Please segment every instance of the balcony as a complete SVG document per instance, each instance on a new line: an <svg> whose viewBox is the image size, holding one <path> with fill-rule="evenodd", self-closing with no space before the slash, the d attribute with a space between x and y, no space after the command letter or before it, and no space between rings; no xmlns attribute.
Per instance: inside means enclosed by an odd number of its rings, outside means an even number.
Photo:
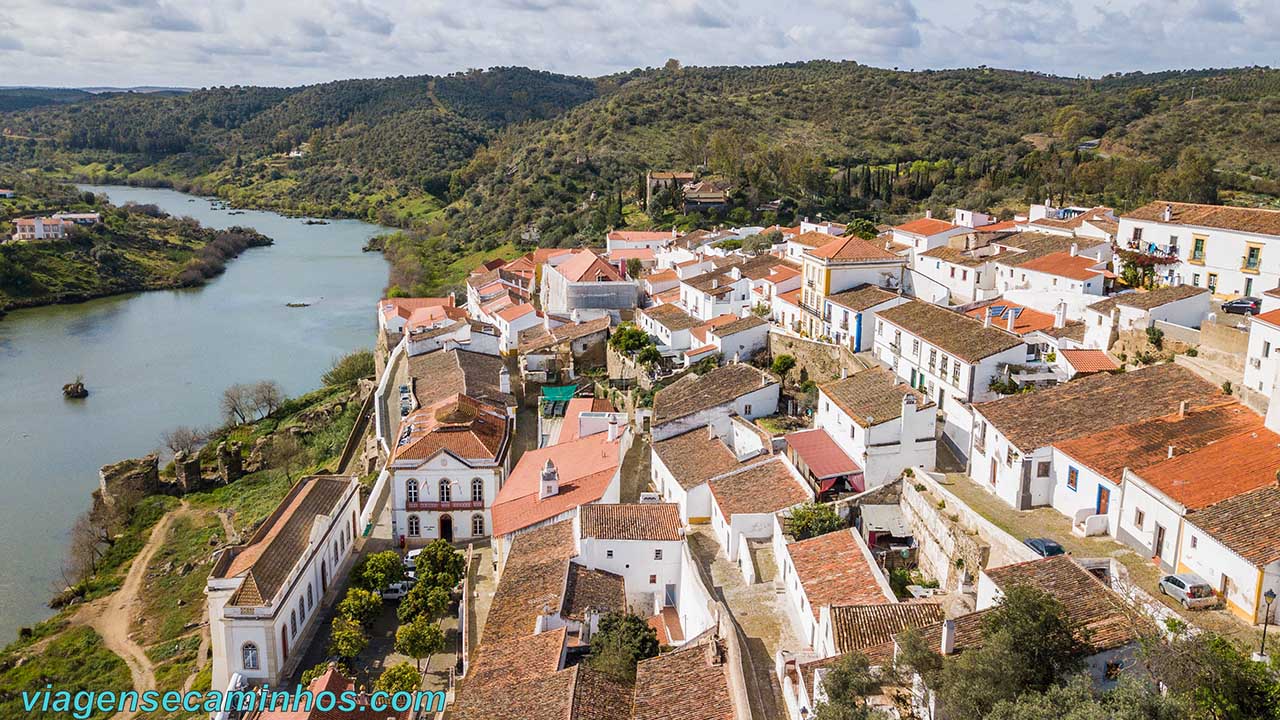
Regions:
<svg viewBox="0 0 1280 720"><path fill-rule="evenodd" d="M1256 255L1252 257L1247 255L1242 257L1240 270L1246 273L1257 274L1260 270L1260 255Z"/></svg>
<svg viewBox="0 0 1280 720"><path fill-rule="evenodd" d="M482 501L439 501L417 502L406 502L405 510L409 511L450 511L483 510L486 504Z"/></svg>

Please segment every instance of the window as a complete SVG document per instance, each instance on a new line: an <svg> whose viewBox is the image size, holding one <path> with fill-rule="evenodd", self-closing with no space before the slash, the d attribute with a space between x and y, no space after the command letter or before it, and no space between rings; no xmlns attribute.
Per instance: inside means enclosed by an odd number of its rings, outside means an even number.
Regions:
<svg viewBox="0 0 1280 720"><path fill-rule="evenodd" d="M1253 245L1248 246L1245 258L1245 269L1250 270L1257 270L1260 264L1260 260L1261 246Z"/></svg>
<svg viewBox="0 0 1280 720"><path fill-rule="evenodd" d="M1142 237L1143 229L1140 227L1134 227L1133 230L1132 239L1135 241L1141 241Z"/></svg>
<svg viewBox="0 0 1280 720"><path fill-rule="evenodd" d="M744 414L749 415L752 413L752 408L751 404L746 404L744 408L745 412Z"/></svg>
<svg viewBox="0 0 1280 720"><path fill-rule="evenodd" d="M912 351L913 355L918 355L920 351L920 343L918 339L913 338Z"/></svg>
<svg viewBox="0 0 1280 720"><path fill-rule="evenodd" d="M1039 461L1037 465L1037 477L1048 477L1050 470L1050 462L1046 461Z"/></svg>
<svg viewBox="0 0 1280 720"><path fill-rule="evenodd" d="M290 629L292 637L296 638L297 634L297 615L296 611L291 611L290 622Z"/></svg>
<svg viewBox="0 0 1280 720"><path fill-rule="evenodd" d="M663 560L663 549L654 549L654 560Z"/></svg>
<svg viewBox="0 0 1280 720"><path fill-rule="evenodd" d="M418 503L418 480L411 478L406 482L406 500L410 503Z"/></svg>
<svg viewBox="0 0 1280 720"><path fill-rule="evenodd" d="M1215 273L1209 273L1207 287L1212 292L1216 292L1216 289L1218 281L1218 275Z"/></svg>
<svg viewBox="0 0 1280 720"><path fill-rule="evenodd" d="M657 582L657 576L653 574L652 573L649 577L649 584L656 584Z"/></svg>
<svg viewBox="0 0 1280 720"><path fill-rule="evenodd" d="M471 496L472 502L484 502L484 484L482 479L478 478L474 478L472 482Z"/></svg>
<svg viewBox="0 0 1280 720"><path fill-rule="evenodd" d="M929 354L929 366L930 370L934 370L937 352L935 348L931 348Z"/></svg>
<svg viewBox="0 0 1280 720"><path fill-rule="evenodd" d="M1198 538L1193 535L1190 538L1190 547L1194 549L1198 544Z"/></svg>
<svg viewBox="0 0 1280 720"><path fill-rule="evenodd" d="M441 479L438 484L438 497L441 502L451 502L451 487L449 479Z"/></svg>
<svg viewBox="0 0 1280 720"><path fill-rule="evenodd" d="M1192 277L1192 285L1198 287L1200 284L1200 277L1201 277L1199 273L1194 273Z"/></svg>
<svg viewBox="0 0 1280 720"><path fill-rule="evenodd" d="M1193 247L1190 260L1194 261L1203 262L1204 258L1205 237L1195 237L1193 240Z"/></svg>
<svg viewBox="0 0 1280 720"><path fill-rule="evenodd" d="M250 642L242 645L242 667L246 670L259 670L259 653L257 644Z"/></svg>
<svg viewBox="0 0 1280 720"><path fill-rule="evenodd" d="M483 536L485 533L485 522L483 514L477 513L472 515L471 527L473 536Z"/></svg>
<svg viewBox="0 0 1280 720"><path fill-rule="evenodd" d="M606 551L606 558L611 559L614 557L614 551L611 549L607 550Z"/></svg>
<svg viewBox="0 0 1280 720"><path fill-rule="evenodd" d="M408 535L411 537L419 537L421 533L420 522L419 517L415 515L410 515L407 522L408 526Z"/></svg>
<svg viewBox="0 0 1280 720"><path fill-rule="evenodd" d="M955 277L955 267L953 266L951 267L950 268L950 277L953 278Z"/></svg>
<svg viewBox="0 0 1280 720"><path fill-rule="evenodd" d="M1078 486L1078 469L1074 467L1069 467L1067 477L1067 487L1072 490L1077 490Z"/></svg>
<svg viewBox="0 0 1280 720"><path fill-rule="evenodd" d="M1134 524L1139 530L1143 529L1145 518L1145 514L1141 508L1135 508L1134 519Z"/></svg>
<svg viewBox="0 0 1280 720"><path fill-rule="evenodd" d="M307 598L306 596L308 610L310 610L314 607L313 594L313 588L311 584L308 584L307 591Z"/></svg>
<svg viewBox="0 0 1280 720"><path fill-rule="evenodd" d="M1269 357L1269 354L1271 345L1269 341L1264 341L1263 345L1262 354L1263 357Z"/></svg>
<svg viewBox="0 0 1280 720"><path fill-rule="evenodd" d="M288 659L288 627L282 627L281 631L282 659Z"/></svg>
<svg viewBox="0 0 1280 720"><path fill-rule="evenodd" d="M335 567L337 566L339 559L339 550L336 538L332 546L333 555L333 559Z"/></svg>
<svg viewBox="0 0 1280 720"><path fill-rule="evenodd" d="M307 610L305 602L305 598L300 596L298 603L299 604L298 611L299 616L305 620Z"/></svg>

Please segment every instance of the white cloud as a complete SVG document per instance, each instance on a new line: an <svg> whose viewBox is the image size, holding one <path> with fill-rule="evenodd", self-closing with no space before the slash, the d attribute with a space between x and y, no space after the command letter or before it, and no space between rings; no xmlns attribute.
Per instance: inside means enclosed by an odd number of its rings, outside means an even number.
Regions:
<svg viewBox="0 0 1280 720"><path fill-rule="evenodd" d="M590 76L660 64L672 56L686 65L761 64L828 57L903 68L992 66L1037 70L1070 76L1136 70L1263 64L1280 57L1280 41L1272 30L1280 21L1280 3L1269 0L984 0L972 4L943 0L816 0L803 4L773 0L675 0L653 4L628 0L456 0L209 0L201 4L164 0L9 0L1 50L6 68L5 84L118 85L306 84L338 78L449 72L472 67L519 65Z"/></svg>

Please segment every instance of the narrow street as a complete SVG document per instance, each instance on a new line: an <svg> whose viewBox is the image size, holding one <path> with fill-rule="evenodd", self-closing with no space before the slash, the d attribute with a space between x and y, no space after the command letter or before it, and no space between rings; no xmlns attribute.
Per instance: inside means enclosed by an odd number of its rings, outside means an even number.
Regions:
<svg viewBox="0 0 1280 720"><path fill-rule="evenodd" d="M700 525L691 528L687 536L688 543L705 579L709 577L712 594L724 604L746 637L746 657L750 665L744 668L756 720L773 720L785 717L785 706L780 685L774 673L776 653L780 650L796 651L806 645L795 636L789 617L784 595L774 588L776 568L771 548L764 546L753 547L753 557L757 564L760 582L750 585L746 583L737 565L729 561L708 526Z"/></svg>

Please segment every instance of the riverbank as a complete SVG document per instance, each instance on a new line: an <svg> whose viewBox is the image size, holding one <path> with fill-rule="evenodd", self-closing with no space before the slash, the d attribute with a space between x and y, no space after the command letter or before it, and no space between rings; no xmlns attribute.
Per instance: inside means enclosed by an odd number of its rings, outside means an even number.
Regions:
<svg viewBox="0 0 1280 720"><path fill-rule="evenodd" d="M117 206L95 200L75 209L99 214L102 221L72 228L66 238L3 243L0 247L0 316L11 310L72 303L127 293L196 287L223 273L227 262L239 256L245 249L271 246L274 241L256 230L237 226L221 230L204 227L190 219L176 218L156 207L135 205ZM0 223L0 234L9 232L11 223Z"/></svg>

